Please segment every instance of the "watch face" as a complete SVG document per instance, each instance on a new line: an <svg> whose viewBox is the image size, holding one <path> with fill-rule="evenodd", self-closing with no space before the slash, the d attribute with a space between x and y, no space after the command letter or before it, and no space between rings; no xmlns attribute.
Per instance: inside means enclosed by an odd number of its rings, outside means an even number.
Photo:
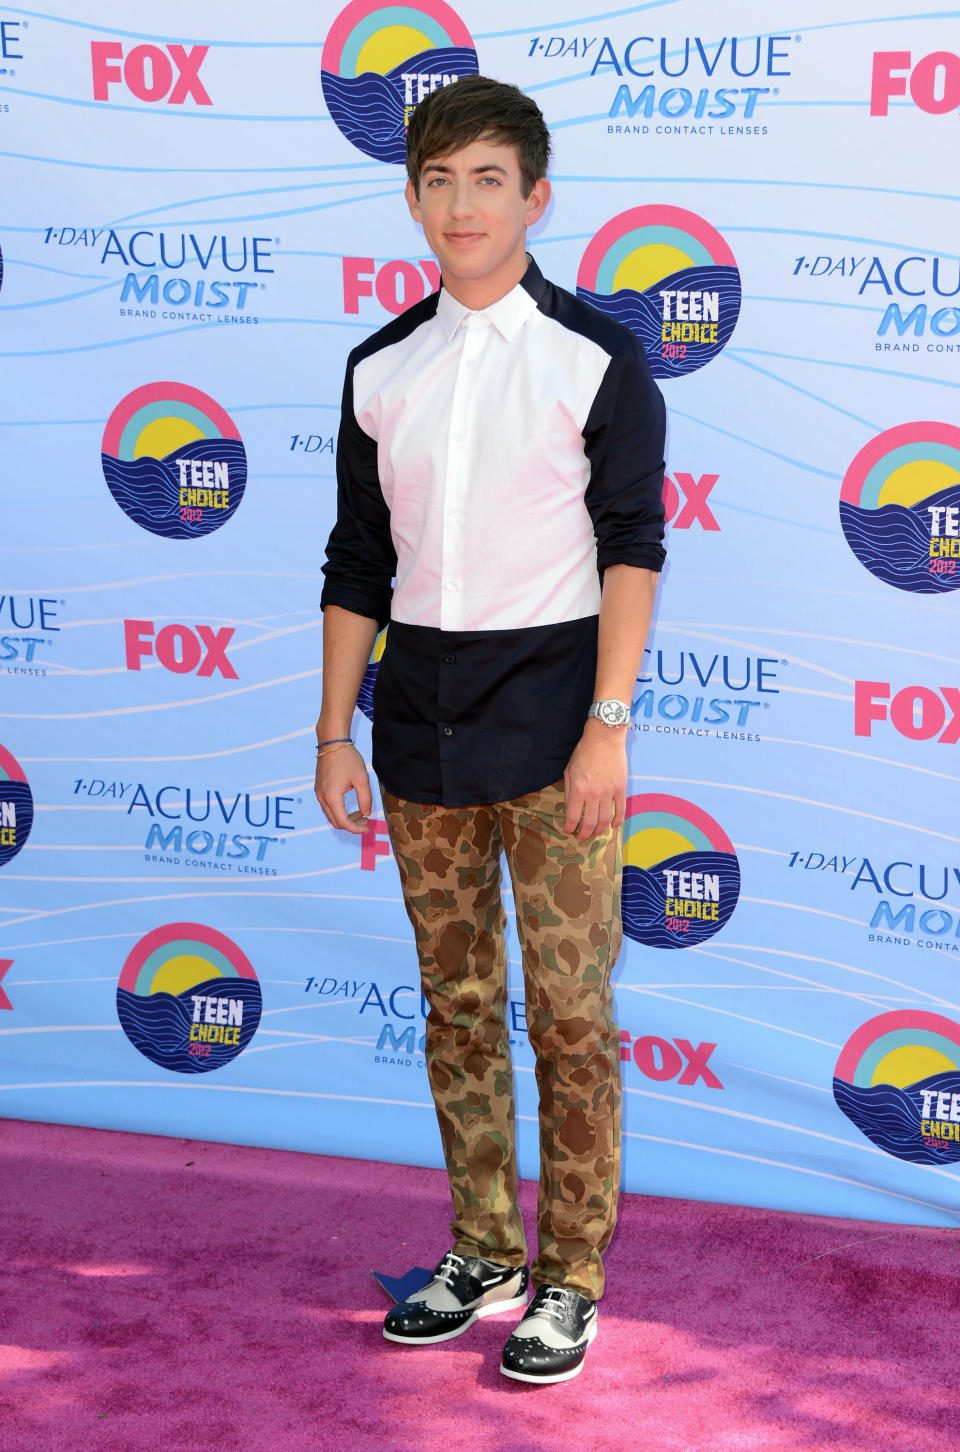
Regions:
<svg viewBox="0 0 960 1452"><path fill-rule="evenodd" d="M628 712L623 703L609 698L600 704L598 713L603 722L610 726L624 724L628 718Z"/></svg>

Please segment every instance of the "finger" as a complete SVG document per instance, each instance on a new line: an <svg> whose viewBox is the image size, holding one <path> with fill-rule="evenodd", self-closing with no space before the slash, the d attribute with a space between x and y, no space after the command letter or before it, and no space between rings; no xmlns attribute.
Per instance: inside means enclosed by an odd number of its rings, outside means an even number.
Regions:
<svg viewBox="0 0 960 1452"><path fill-rule="evenodd" d="M369 829L370 824L368 819L364 817L358 812L346 813L343 825L344 829L354 835L364 835Z"/></svg>
<svg viewBox="0 0 960 1452"><path fill-rule="evenodd" d="M615 797L613 803L613 815L611 825L612 830L616 831L623 823L625 819L625 807L626 801L625 792L618 792Z"/></svg>
<svg viewBox="0 0 960 1452"><path fill-rule="evenodd" d="M566 809L564 829L567 834L575 834L582 818L584 805L582 792L571 790L566 796Z"/></svg>
<svg viewBox="0 0 960 1452"><path fill-rule="evenodd" d="M321 791L317 793L319 803L328 822L334 827L341 827L343 823L342 819L338 817L337 807L335 799L329 797Z"/></svg>
<svg viewBox="0 0 960 1452"><path fill-rule="evenodd" d="M577 839L582 842L587 841L596 834L599 821L599 802L595 800L584 804L583 816L577 834Z"/></svg>
<svg viewBox="0 0 960 1452"><path fill-rule="evenodd" d="M369 778L366 768L362 768L356 775L356 780L354 784L360 816L368 818L371 813L373 801Z"/></svg>

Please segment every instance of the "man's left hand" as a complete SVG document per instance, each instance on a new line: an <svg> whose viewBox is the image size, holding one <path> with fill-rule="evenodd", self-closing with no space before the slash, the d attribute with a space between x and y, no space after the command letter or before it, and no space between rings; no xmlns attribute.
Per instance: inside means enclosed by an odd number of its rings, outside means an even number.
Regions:
<svg viewBox="0 0 960 1452"><path fill-rule="evenodd" d="M592 718L586 723L582 737L569 761L564 774L566 808L565 831L582 841L621 825L624 819L627 781L626 727L611 728Z"/></svg>

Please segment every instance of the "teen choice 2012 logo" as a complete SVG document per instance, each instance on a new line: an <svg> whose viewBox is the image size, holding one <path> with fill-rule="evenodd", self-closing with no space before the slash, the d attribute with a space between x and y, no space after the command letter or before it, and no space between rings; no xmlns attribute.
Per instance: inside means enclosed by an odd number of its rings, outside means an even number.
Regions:
<svg viewBox="0 0 960 1452"><path fill-rule="evenodd" d="M126 396L113 411L104 430L101 462L108 488L119 506L137 525L154 534L173 539L192 539L211 533L232 518L242 500L247 476L246 453L238 430L222 406L196 388L173 382L158 382L142 386Z"/></svg>
<svg viewBox="0 0 960 1452"><path fill-rule="evenodd" d="M833 1089L837 1106L874 1145L900 1159L915 1163L940 1165L960 1160L960 1024L926 1010L897 1010L876 1016L856 1030L843 1049L836 1065Z"/></svg>
<svg viewBox="0 0 960 1452"><path fill-rule="evenodd" d="M960 588L960 428L943 423L921 422L900 425L880 433L856 455L845 474L840 495L840 520L848 545L861 564L885 583L913 593L934 594Z"/></svg>
<svg viewBox="0 0 960 1452"><path fill-rule="evenodd" d="M630 329L642 341L654 378L674 378L697 370L719 354L729 341L739 316L741 300L740 274L732 252L718 231L694 213L677 207L654 204L631 209L613 218L594 237L584 253L577 276L577 295Z"/></svg>
<svg viewBox="0 0 960 1452"><path fill-rule="evenodd" d="M25 844L33 822L33 801L30 787L23 771L16 759L0 744L0 867L16 856Z"/></svg>
<svg viewBox="0 0 960 1452"><path fill-rule="evenodd" d="M624 824L622 906L623 928L630 938L647 946L668 949L692 947L713 936L729 919L737 904L740 887L739 863L732 844L720 826L697 806L680 798L659 794L628 797Z"/></svg>
<svg viewBox="0 0 960 1452"><path fill-rule="evenodd" d="M431 91L478 71L476 51L470 33L453 9L441 0L414 0L410 3L384 4L376 0L352 0L331 25L321 57L321 80L324 97L332 119L343 135L364 154L382 162L404 163L406 125L413 108Z"/></svg>
<svg viewBox="0 0 960 1452"><path fill-rule="evenodd" d="M365 669L358 695L357 706L366 717L373 722L373 695L379 667L386 644L387 626L377 636L368 664Z"/></svg>
<svg viewBox="0 0 960 1452"><path fill-rule="evenodd" d="M120 1023L133 1046L158 1066L185 1074L202 1073L225 1066L248 1046L258 1026L262 1007L261 989L253 966L233 941L224 934L198 923L180 922L159 927L137 942L124 964L117 990L117 1010Z"/></svg>

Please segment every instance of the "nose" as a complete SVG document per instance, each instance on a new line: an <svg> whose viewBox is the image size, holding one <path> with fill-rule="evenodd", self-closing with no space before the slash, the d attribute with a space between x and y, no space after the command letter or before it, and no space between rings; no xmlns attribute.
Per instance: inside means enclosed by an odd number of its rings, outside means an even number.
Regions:
<svg viewBox="0 0 960 1452"><path fill-rule="evenodd" d="M455 219L461 219L473 216L475 208L472 188L468 180L463 179L454 182L450 188L449 199L449 208L451 217Z"/></svg>

